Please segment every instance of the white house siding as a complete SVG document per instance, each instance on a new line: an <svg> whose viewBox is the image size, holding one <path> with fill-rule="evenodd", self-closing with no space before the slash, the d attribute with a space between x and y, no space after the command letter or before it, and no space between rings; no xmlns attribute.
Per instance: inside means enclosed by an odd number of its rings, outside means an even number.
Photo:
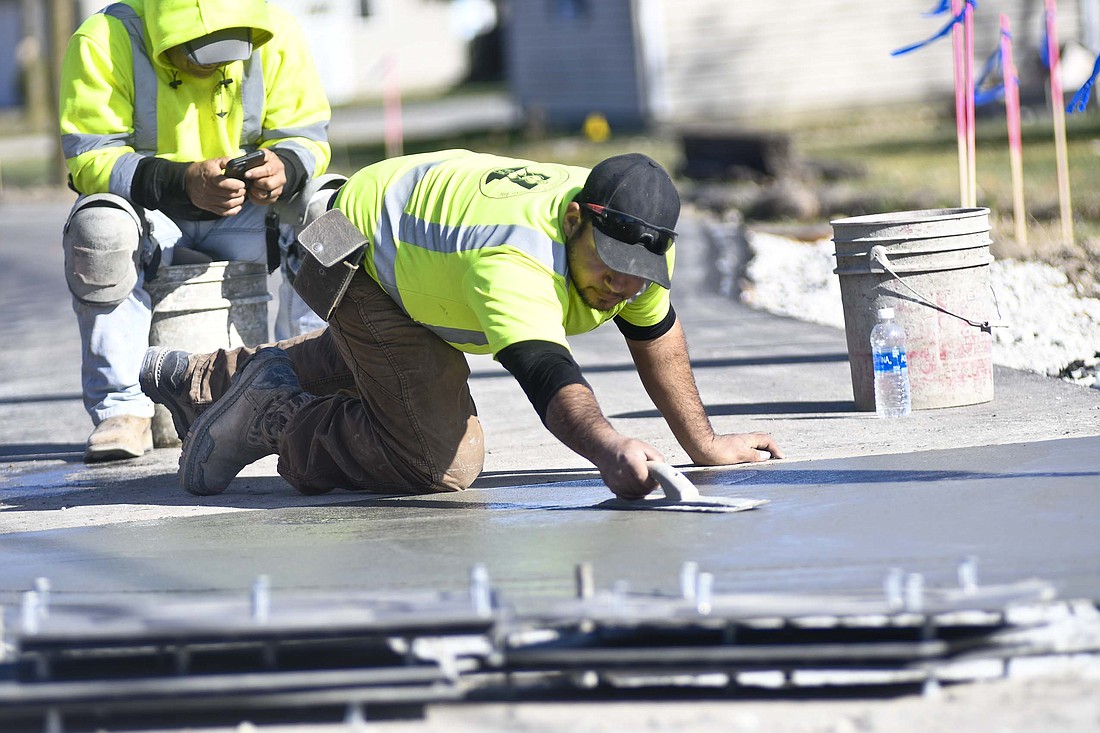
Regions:
<svg viewBox="0 0 1100 733"><path fill-rule="evenodd" d="M949 36L907 56L891 57L891 51L931 36L945 24L945 16L922 17L936 4L930 0L895 0L875 3L864 0L784 0L766 3L744 0L666 0L666 8L676 8L666 16L668 122L696 118L726 119L921 100L951 94L953 88L952 45ZM1036 0L981 0L975 19L975 62L980 65L999 41L999 13L1008 13L1022 55L1034 49L1040 38L1043 5ZM1058 33L1063 40L1077 36L1076 3L1061 3Z"/></svg>
<svg viewBox="0 0 1100 733"><path fill-rule="evenodd" d="M293 14L303 26L331 102L337 104L359 99L379 98L388 88L399 89L403 94L439 92L452 87L464 77L468 69L467 43L452 26L450 4L433 0L372 0L368 4L372 12L365 17L360 14L360 0L272 0Z"/></svg>
<svg viewBox="0 0 1100 733"><path fill-rule="evenodd" d="M269 0L294 15L302 27L321 75L326 93L333 104L380 97L386 89L384 74L387 68L396 69L397 87L405 94L420 94L444 91L463 79L468 70L467 41L453 22L451 3L438 0L369 0L366 4L371 12L363 17L360 0ZM110 4L106 0L80 0L80 19Z"/></svg>

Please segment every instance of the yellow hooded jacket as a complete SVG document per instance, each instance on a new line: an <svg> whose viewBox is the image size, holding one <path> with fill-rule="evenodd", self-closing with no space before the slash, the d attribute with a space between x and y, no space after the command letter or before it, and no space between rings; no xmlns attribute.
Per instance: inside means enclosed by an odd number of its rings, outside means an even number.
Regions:
<svg viewBox="0 0 1100 733"><path fill-rule="evenodd" d="M331 156L326 134L331 111L301 30L288 14L262 0L128 0L110 5L83 22L70 41L64 58L60 91L60 133L73 187L82 194L109 192L131 199L135 173L143 159L150 156L181 163L235 155L262 147L273 148L284 160L293 155L306 179L325 172ZM202 79L180 73L167 61L166 50L220 29L251 27L254 51L250 59L232 62L210 77Z"/></svg>

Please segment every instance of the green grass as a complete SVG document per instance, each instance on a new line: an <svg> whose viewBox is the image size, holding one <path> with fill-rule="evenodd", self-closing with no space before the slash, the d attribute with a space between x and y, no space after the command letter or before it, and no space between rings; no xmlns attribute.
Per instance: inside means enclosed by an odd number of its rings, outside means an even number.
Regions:
<svg viewBox="0 0 1100 733"><path fill-rule="evenodd" d="M960 201L958 152L954 118L927 107L904 110L858 114L788 130L794 135L802 154L812 159L826 159L857 167L864 173L855 185L880 198L955 206ZM1067 117L1067 156L1076 242L1069 244L1049 240L1060 239L1060 204L1053 124L1048 110L1036 110L1023 129L1023 189L1031 247L1100 250L1100 159L1100 113L1077 114ZM995 232L1000 240L1013 237L1012 174L1004 113L991 112L976 125L977 204L991 208L996 223Z"/></svg>

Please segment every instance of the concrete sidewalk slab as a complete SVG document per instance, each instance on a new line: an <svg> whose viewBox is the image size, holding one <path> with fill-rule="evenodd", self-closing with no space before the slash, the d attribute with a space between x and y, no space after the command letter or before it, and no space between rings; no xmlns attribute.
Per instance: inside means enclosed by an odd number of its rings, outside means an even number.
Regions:
<svg viewBox="0 0 1100 733"><path fill-rule="evenodd" d="M669 570L692 554L725 569L740 588L773 583L768 567L813 567L812 572L788 574L789 587L840 582L868 585L890 559L938 563L934 571L945 573L962 555L992 553L991 569L1003 580L1046 570L1080 593L1098 591L1085 575L1100 576L1086 559L1100 548L1092 521L1100 512L1093 486L1100 463L1100 392L1024 372L996 369L996 399L981 405L919 412L895 422L854 411L842 331L750 310L706 288L716 249L694 213L685 216L674 298L688 334L699 387L716 428L724 432L770 431L787 453L787 460L760 465L692 470L690 476L718 494L772 499L765 509L727 517L628 516L575 509L609 497L591 466L556 441L543 427L514 380L490 358L471 357L473 391L487 433L486 472L468 495L389 500L340 491L321 497L301 497L275 475L273 457L254 464L222 495L199 500L176 486L177 450L160 450L133 462L86 467L79 458L90 425L80 406L77 338L63 277L57 231L69 203L57 200L22 207L0 206L0 280L1 337L8 346L0 370L0 530L20 558L0 565L0 597L9 598L55 567L86 591L94 578L127 578L150 590L235 585L260 571L291 582L317 580L330 546L348 554L324 583L414 584L420 564L427 584L463 577L462 567L504 556L518 561L502 574L532 584L565 582L572 561L613 557L601 572L625 579L656 562ZM574 351L615 427L652 443L676 466L689 461L645 395L618 331L610 326L574 340ZM760 569L744 574L709 532L736 526L736 554L760 561ZM1006 537L1025 534L1039 506L1056 497L1048 527L1013 550ZM367 558L385 556L387 543L399 547L404 569L370 563L358 574L352 571ZM543 534L543 549L521 563L524 536ZM406 542L428 528L444 537L417 550ZM207 554L176 583L178 558ZM1004 528L980 520L991 506L1004 506ZM640 564L634 537L646 537L647 545L664 536ZM913 514L905 523L880 523L902 507ZM607 547L577 538L583 527L594 531ZM280 547L279 572L266 563L273 543ZM954 519L941 548L934 541ZM312 539L293 549L298 531ZM826 494L831 513L815 508ZM524 570L549 562L536 577ZM1004 502L1008 496L1017 508L1015 518ZM821 522L799 528L800 517ZM261 527L280 528L266 537Z"/></svg>

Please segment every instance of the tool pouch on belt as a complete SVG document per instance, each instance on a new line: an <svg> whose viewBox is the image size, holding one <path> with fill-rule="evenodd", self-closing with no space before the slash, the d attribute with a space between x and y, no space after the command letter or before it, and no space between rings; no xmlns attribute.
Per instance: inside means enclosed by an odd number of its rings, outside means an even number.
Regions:
<svg viewBox="0 0 1100 733"><path fill-rule="evenodd" d="M301 266L292 284L294 289L313 310L327 322L339 304L360 264L367 239L340 210L333 209L324 213L302 230L298 237L304 253Z"/></svg>

